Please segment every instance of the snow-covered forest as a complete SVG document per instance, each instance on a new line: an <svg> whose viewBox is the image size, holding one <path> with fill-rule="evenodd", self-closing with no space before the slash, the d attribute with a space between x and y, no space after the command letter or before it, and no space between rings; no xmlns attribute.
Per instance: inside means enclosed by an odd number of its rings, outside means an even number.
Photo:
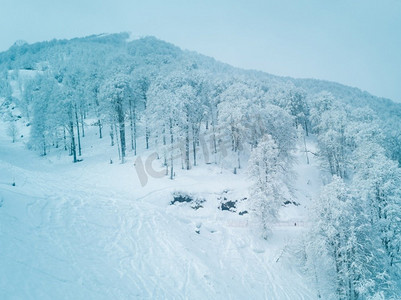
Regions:
<svg viewBox="0 0 401 300"><path fill-rule="evenodd" d="M92 269L80 275L77 285L89 287L80 297L153 298L226 298L216 293L219 289L236 291L231 298L248 296L271 299L400 299L401 288L401 105L357 89L326 81L286 78L255 71L238 69L193 52L184 51L173 45L152 37L130 40L128 34L123 33L28 44L20 41L0 55L0 111L1 117L0 184L0 268L12 273L16 267L10 261L28 262L11 254L25 244L13 240L10 229L25 209L17 207L26 199L36 208L29 217L39 221L36 229L50 237L55 227L40 228L54 219L67 217L49 214L44 220L35 212L48 207L39 199L53 197L52 205L58 205L59 213L71 214L72 219L59 226L74 226L75 234L91 224L84 221L85 214L113 202L113 212L96 216L124 221L109 221L115 226L131 224L130 230L118 231L118 238L99 247L87 246L96 255L102 255L100 249L108 249L107 255L114 257L120 251L130 250L136 261L131 269L126 263L120 265L119 276L111 275L110 288L97 295L94 291L107 282L100 274L117 268L108 257L92 258L107 261L96 274L97 280L90 279ZM159 279L175 268L190 261L195 263L195 270L186 269L188 285ZM24 182L35 179L35 170L20 174L36 160L59 182L32 181L31 191ZM13 275L0 270L0 296L27 296L8 286L17 282ZM178 253L156 250L160 238L178 233ZM216 224L217 212L224 218L234 213L241 230L234 233ZM220 248L218 240L230 240L230 235L237 239L232 243L238 251L248 244L257 243L252 251L233 253ZM148 227L146 233L134 235L133 231L141 229L142 208L164 222L144 223ZM51 285L47 294L44 282L40 293L32 295L59 299L56 289L63 283ZM192 240L202 236L204 226L209 233L224 232L223 237L209 237L214 245ZM66 252L63 259L72 264L72 252L61 245L72 236L57 236L61 250ZM86 235L81 234L69 248L80 247L84 254ZM145 258L147 249L158 258L158 269ZM286 291L273 288L275 279L281 284L295 285ZM71 193L64 199L61 192L56 192L60 184ZM184 238L188 224L194 224L190 239ZM217 256L224 252L224 259L216 263L208 247ZM124 186L112 191L105 186L111 182ZM125 204L118 206L114 200L124 193ZM157 196L147 204L142 199L155 192ZM171 273L172 281L184 281L178 273ZM23 154L26 158L8 157L11 151ZM25 281L25 290L31 290L34 281ZM41 254L37 269L48 259ZM261 282L256 283L257 272L268 272L260 276ZM269 268L285 275L270 275ZM80 201L81 207L69 208L76 201ZM46 274L56 276L50 266ZM70 291L65 298L78 296ZM172 241L166 238L162 243L166 246ZM177 205L180 213L170 211ZM266 256L254 258L259 252ZM160 259L164 254L171 259Z"/></svg>

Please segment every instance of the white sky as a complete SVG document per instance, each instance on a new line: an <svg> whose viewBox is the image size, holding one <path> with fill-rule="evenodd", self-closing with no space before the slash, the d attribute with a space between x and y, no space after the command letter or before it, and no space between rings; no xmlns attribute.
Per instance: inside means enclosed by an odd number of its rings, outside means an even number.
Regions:
<svg viewBox="0 0 401 300"><path fill-rule="evenodd" d="M357 87L376 95L390 98L401 103L401 0L219 0L141 0L0 0L0 51L6 50L17 40L22 39L30 43L55 38L70 38L92 34L128 31L135 37L152 35L186 49L193 50L239 67L256 69L279 75L330 80Z"/></svg>

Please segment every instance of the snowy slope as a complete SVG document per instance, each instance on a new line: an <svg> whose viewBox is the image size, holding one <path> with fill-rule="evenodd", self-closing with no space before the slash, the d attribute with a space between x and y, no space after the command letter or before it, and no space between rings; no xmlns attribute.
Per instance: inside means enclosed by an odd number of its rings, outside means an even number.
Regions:
<svg viewBox="0 0 401 300"><path fill-rule="evenodd" d="M0 299L7 299L217 299L316 299L316 292L299 265L292 249L301 244L308 225L306 210L311 193L319 188L318 170L315 166L306 165L304 156L299 153L297 193L299 206L291 205L282 208L280 221L273 230L273 236L267 241L261 238L259 226L252 215L219 210L220 198L224 193L235 199L247 197L248 180L245 170L235 175L214 165L202 165L189 171L177 170L176 180L149 178L147 186L141 187L133 164L134 158L130 155L126 164L109 164L109 159L117 160L114 147L106 154L104 149L109 142L106 138L100 141L95 137L95 129L89 131L83 140L85 157L81 163L72 164L68 156L55 152L46 157L38 157L36 153L25 149L23 141L12 144L5 133L6 124L0 124ZM169 205L174 191L184 191L206 200L198 210L192 209L188 203ZM99 143L104 143L103 150L95 150ZM245 210L249 205L245 200L242 204ZM17 186L11 186L14 178Z"/></svg>

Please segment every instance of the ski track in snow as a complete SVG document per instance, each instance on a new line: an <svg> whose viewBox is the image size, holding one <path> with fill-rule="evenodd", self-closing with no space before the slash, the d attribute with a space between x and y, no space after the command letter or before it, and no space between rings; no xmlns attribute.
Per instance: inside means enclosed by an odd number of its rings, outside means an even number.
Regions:
<svg viewBox="0 0 401 300"><path fill-rule="evenodd" d="M211 178L200 182L194 169L194 177L179 175L176 180L154 179L144 188L139 187L129 162L125 165L109 165L93 162L84 162L74 165L68 162L38 158L35 153L24 149L21 143L13 145L0 135L0 197L4 200L0 212L0 299L7 299L256 299L315 299L316 294L297 266L291 265L285 249L292 240L299 240L308 224L297 219L299 226L294 227L292 219L283 220L275 226L271 240L266 241L260 238L257 227L249 215L241 216L217 209L217 196L223 189L244 186L232 181L233 175L211 174ZM171 192L178 190L193 191L208 198L205 207L195 211L186 205L169 205ZM16 187L11 186L11 177L15 177ZM221 187L212 182L221 179ZM198 176L211 173L206 170ZM196 228L200 229L200 235L195 232ZM118 175L122 178L112 178Z"/></svg>

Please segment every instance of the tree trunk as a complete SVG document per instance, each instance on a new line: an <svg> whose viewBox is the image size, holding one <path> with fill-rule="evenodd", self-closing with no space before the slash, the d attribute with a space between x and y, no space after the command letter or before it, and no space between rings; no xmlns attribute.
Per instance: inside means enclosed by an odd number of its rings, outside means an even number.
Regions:
<svg viewBox="0 0 401 300"><path fill-rule="evenodd" d="M308 127L307 120L305 117L305 123L304 121L305 127L306 136L309 136L309 132Z"/></svg>
<svg viewBox="0 0 401 300"><path fill-rule="evenodd" d="M125 124L123 123L121 123L119 127L120 134L121 150L121 158L123 164L125 162L126 152L125 134Z"/></svg>
<svg viewBox="0 0 401 300"><path fill-rule="evenodd" d="M145 118L145 135L146 145L146 149L149 149L149 139L150 133L148 127L148 120L146 116ZM146 93L144 93L144 108L146 111L147 105L146 101L147 103Z"/></svg>
<svg viewBox="0 0 401 300"><path fill-rule="evenodd" d="M193 144L193 152L194 166L195 166L197 165L196 154L197 156L196 151L196 142L194 139Z"/></svg>
<svg viewBox="0 0 401 300"><path fill-rule="evenodd" d="M166 175L168 175L168 168L167 157L167 153L166 144L167 146L166 135L165 129L166 127L164 123L162 132L163 136L163 152L164 160L163 164L166 168Z"/></svg>
<svg viewBox="0 0 401 300"><path fill-rule="evenodd" d="M121 161L121 156L120 145L118 132L117 127L117 125L114 125L115 133L117 147L118 151L119 158Z"/></svg>
<svg viewBox="0 0 401 300"><path fill-rule="evenodd" d="M172 180L174 176L173 160L174 156L173 150L174 148L174 141L173 130L172 119L170 119L169 130L170 128L170 142L171 146L170 159L170 179Z"/></svg>
<svg viewBox="0 0 401 300"><path fill-rule="evenodd" d="M133 152L134 148L134 133L133 116L133 112L132 101L130 98L129 103L129 109L130 125L130 129L131 145L131 149Z"/></svg>
<svg viewBox="0 0 401 300"><path fill-rule="evenodd" d="M84 120L84 113L81 109L81 123L82 133L82 137L85 137L85 133Z"/></svg>
<svg viewBox="0 0 401 300"><path fill-rule="evenodd" d="M63 127L63 134L64 146L64 150L67 150L66 137L65 127L64 129Z"/></svg>
<svg viewBox="0 0 401 300"><path fill-rule="evenodd" d="M303 135L304 146L305 154L306 154L307 164L309 165L310 162L309 161L308 151L307 148L305 135Z"/></svg>
<svg viewBox="0 0 401 300"><path fill-rule="evenodd" d="M95 101L96 107L96 115L98 119L98 122L97 122L99 129L99 137L101 140L102 136L102 125L100 117L99 108L99 103L96 95ZM95 93L97 94L97 92Z"/></svg>
<svg viewBox="0 0 401 300"><path fill-rule="evenodd" d="M240 156L240 151L238 148L237 152L238 158L237 156L238 160L238 169L241 169Z"/></svg>
<svg viewBox="0 0 401 300"><path fill-rule="evenodd" d="M181 169L184 170L184 159L185 161L184 157L185 155L183 150L182 152L182 148L180 148L180 152L181 164Z"/></svg>
<svg viewBox="0 0 401 300"><path fill-rule="evenodd" d="M185 161L186 169L189 170L190 168L190 157L189 159L190 153L189 136L189 123L188 114L187 117L186 131L185 144Z"/></svg>
<svg viewBox="0 0 401 300"><path fill-rule="evenodd" d="M238 169L241 169L240 156L240 151L241 147L240 142L240 138L238 137L239 133L237 131L237 137L235 141L235 149L237 153Z"/></svg>
<svg viewBox="0 0 401 300"><path fill-rule="evenodd" d="M134 134L133 132L134 138L134 155L137 155L137 135L136 118L136 108L134 108L133 117L133 128Z"/></svg>
<svg viewBox="0 0 401 300"><path fill-rule="evenodd" d="M55 147L58 148L59 148L59 133L57 129L55 132L56 142L55 140L56 144Z"/></svg>
<svg viewBox="0 0 401 300"><path fill-rule="evenodd" d="M212 125L212 143L214 156L215 164L217 164L217 144L216 137L215 122L213 121L211 125Z"/></svg>
<svg viewBox="0 0 401 300"><path fill-rule="evenodd" d="M46 143L44 137L43 138L43 156L46 156L47 152L46 154Z"/></svg>
<svg viewBox="0 0 401 300"><path fill-rule="evenodd" d="M146 129L145 127L146 135L145 137L146 141L146 149L149 149L149 133L147 124L147 120L146 123Z"/></svg>
<svg viewBox="0 0 401 300"><path fill-rule="evenodd" d="M111 146L114 146L114 128L112 123L110 126L110 134Z"/></svg>
<svg viewBox="0 0 401 300"><path fill-rule="evenodd" d="M98 123L99 133L99 137L101 140L102 136L102 126L101 121L102 120L98 119Z"/></svg>
<svg viewBox="0 0 401 300"><path fill-rule="evenodd" d="M75 142L74 129L74 125L72 117L72 112L71 110L70 115L69 128L71 140L71 152L73 156L73 162L75 163L77 162L76 147ZM71 109L72 111L72 108Z"/></svg>
<svg viewBox="0 0 401 300"><path fill-rule="evenodd" d="M197 136L198 136L196 128L193 125L192 129L193 133L193 152L194 166L198 165L197 164L196 155L196 148L198 139Z"/></svg>
<svg viewBox="0 0 401 300"><path fill-rule="evenodd" d="M121 151L121 159L122 163L124 163L126 154L126 149L125 130L125 118L123 109L122 104L122 99L119 99L119 101L117 101L117 111L119 130L120 135Z"/></svg>
<svg viewBox="0 0 401 300"><path fill-rule="evenodd" d="M79 125L79 121L78 116L76 103L74 107L75 109L76 126L77 130L78 146L78 155L81 156L81 147L80 136Z"/></svg>

